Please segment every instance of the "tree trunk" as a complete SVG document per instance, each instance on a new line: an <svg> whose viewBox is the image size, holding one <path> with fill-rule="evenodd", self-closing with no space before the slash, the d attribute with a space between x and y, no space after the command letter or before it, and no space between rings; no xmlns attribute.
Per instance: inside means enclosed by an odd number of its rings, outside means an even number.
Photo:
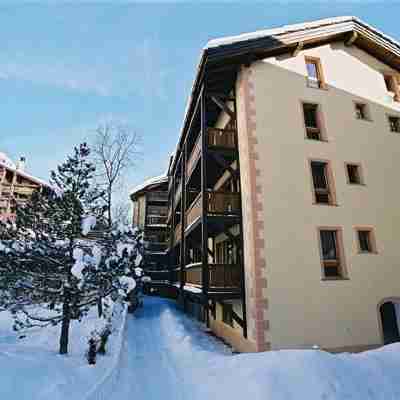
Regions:
<svg viewBox="0 0 400 400"><path fill-rule="evenodd" d="M60 340L59 345L59 354L67 354L68 352L69 329L71 316L70 303L70 293L68 288L64 288L63 315Z"/></svg>
<svg viewBox="0 0 400 400"><path fill-rule="evenodd" d="M108 219L108 225L110 229L112 226L112 189L110 186L107 191L108 191L107 195L108 195L107 205Z"/></svg>
<svg viewBox="0 0 400 400"><path fill-rule="evenodd" d="M97 301L98 317L101 318L103 314L103 307L102 300L102 296L99 296L98 300Z"/></svg>

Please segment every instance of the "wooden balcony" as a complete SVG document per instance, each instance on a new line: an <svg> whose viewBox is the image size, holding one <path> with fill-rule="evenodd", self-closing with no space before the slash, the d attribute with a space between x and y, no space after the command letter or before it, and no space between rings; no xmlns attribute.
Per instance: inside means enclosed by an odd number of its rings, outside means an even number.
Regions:
<svg viewBox="0 0 400 400"><path fill-rule="evenodd" d="M232 129L227 129L211 128L211 127L207 129L207 139L208 147L212 147L229 149L233 149L236 147L235 140L236 131Z"/></svg>
<svg viewBox="0 0 400 400"><path fill-rule="evenodd" d="M208 214L217 215L237 215L240 211L240 193L236 193L216 191L208 191L207 194L207 206ZM199 194L192 203L186 212L185 219L185 226L188 227L198 219L201 215L202 211L201 194Z"/></svg>
<svg viewBox="0 0 400 400"><path fill-rule="evenodd" d="M146 219L146 225L166 225L167 221L167 216L163 215L148 215Z"/></svg>
<svg viewBox="0 0 400 400"><path fill-rule="evenodd" d="M182 228L180 223L175 227L174 234L174 242L175 244L180 242L182 236L181 234L181 230Z"/></svg>
<svg viewBox="0 0 400 400"><path fill-rule="evenodd" d="M239 265L235 264L209 264L209 289L240 289L241 285L241 271ZM191 264L185 268L186 279L186 283L192 285L202 287L202 263L197 263L195 264Z"/></svg>
<svg viewBox="0 0 400 400"><path fill-rule="evenodd" d="M152 253L153 252L157 253L160 252L164 252L167 250L168 246L169 245L165 242L155 242L147 241L149 242L145 242L145 248L146 252Z"/></svg>
<svg viewBox="0 0 400 400"><path fill-rule="evenodd" d="M168 200L168 192L163 192L160 191L156 192L148 192L146 195L146 197L147 201L152 202L167 202Z"/></svg>
<svg viewBox="0 0 400 400"><path fill-rule="evenodd" d="M186 175L188 179L191 175L201 155L201 134L199 134L191 153L187 162L186 171Z"/></svg>
<svg viewBox="0 0 400 400"><path fill-rule="evenodd" d="M240 210L240 193L225 192L219 191L211 191L207 193L207 205L208 213L213 214L238 214Z"/></svg>

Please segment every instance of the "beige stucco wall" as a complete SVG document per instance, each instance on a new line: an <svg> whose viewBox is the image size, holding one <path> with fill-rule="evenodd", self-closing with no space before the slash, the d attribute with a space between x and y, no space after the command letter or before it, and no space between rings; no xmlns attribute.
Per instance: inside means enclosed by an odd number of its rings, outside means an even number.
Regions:
<svg viewBox="0 0 400 400"><path fill-rule="evenodd" d="M348 48L341 44L332 44L301 52L297 57L270 58L254 64L249 68L255 92L255 138L258 157L257 175L262 177L261 211L264 223L262 242L265 254L268 308L263 315L269 321L267 337L272 349L318 345L325 348L380 344L382 340L380 334L377 306L383 298L400 296L400 186L398 182L400 167L400 134L390 133L386 113L400 113L400 106L389 103L381 70L391 69L355 47ZM318 226L339 226L343 228L344 249L349 280L337 281L322 281L319 247L317 232ZM313 205L309 164L311 158L331 160L338 207ZM305 139L301 100L319 103L322 107L328 138L328 143ZM306 86L304 55L320 56L328 90L313 89ZM375 228L378 254L358 254L354 226L369 225ZM246 271L254 264L254 230L248 228L254 215L244 208L245 236ZM361 163L366 186L354 186L346 184L345 162ZM361 121L354 118L354 99L369 103L372 121ZM242 138L246 123L243 119L239 124L239 137L241 169L249 167L249 152ZM245 208L252 204L249 191L251 178L245 169L242 173L242 187ZM254 329L255 302L248 298L248 314L251 339L256 340ZM245 113L245 104L238 98L239 112ZM252 277L246 277L246 286L250 287Z"/></svg>

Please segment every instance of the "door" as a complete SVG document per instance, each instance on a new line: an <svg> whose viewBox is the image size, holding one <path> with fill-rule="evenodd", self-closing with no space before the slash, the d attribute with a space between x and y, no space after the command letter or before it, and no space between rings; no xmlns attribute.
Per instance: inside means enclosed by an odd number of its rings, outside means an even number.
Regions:
<svg viewBox="0 0 400 400"><path fill-rule="evenodd" d="M394 302L388 301L381 305L380 310L381 319L382 323L382 327L384 340L384 345L400 341L400 336L397 316L396 313L396 308Z"/></svg>

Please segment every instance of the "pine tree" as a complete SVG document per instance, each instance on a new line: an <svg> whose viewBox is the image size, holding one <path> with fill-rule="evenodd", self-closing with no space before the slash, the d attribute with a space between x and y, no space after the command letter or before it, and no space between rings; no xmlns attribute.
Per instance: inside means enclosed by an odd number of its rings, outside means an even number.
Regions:
<svg viewBox="0 0 400 400"><path fill-rule="evenodd" d="M35 192L26 205L17 208L16 224L3 224L0 229L0 306L10 309L15 317L15 330L39 326L43 327L61 324L59 348L60 354L67 354L68 348L69 330L71 319L82 319L87 313L90 307L96 304L98 300L119 289L123 289L126 284L120 277L129 275L129 269L137 252L137 247L126 248L121 254L117 238L111 238L107 247L91 243L82 239L82 224L88 216L101 218L104 210L97 204L102 194L93 184L94 166L88 161L89 149L85 144L81 144L74 152L50 177L54 188Z"/></svg>

